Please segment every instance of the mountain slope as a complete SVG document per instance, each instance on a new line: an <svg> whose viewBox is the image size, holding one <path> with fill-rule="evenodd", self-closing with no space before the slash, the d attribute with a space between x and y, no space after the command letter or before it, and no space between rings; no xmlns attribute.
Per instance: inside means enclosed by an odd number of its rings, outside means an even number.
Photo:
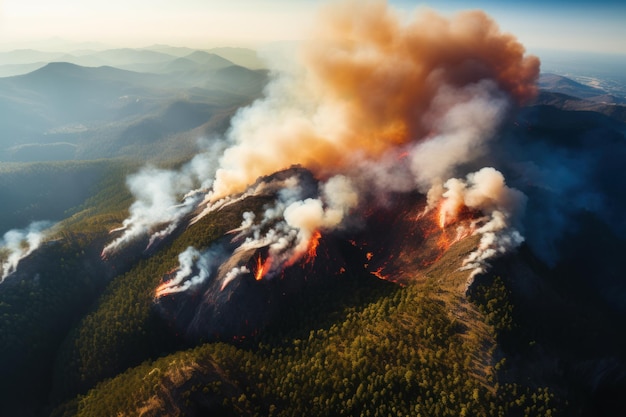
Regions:
<svg viewBox="0 0 626 417"><path fill-rule="evenodd" d="M604 90L582 84L568 78L556 74L542 73L538 83L539 88L550 91L584 99L587 99L608 94Z"/></svg>

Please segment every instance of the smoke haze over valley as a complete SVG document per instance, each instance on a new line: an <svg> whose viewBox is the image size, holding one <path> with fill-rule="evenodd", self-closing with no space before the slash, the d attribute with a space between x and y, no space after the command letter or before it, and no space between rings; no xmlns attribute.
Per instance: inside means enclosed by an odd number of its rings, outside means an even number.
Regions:
<svg viewBox="0 0 626 417"><path fill-rule="evenodd" d="M621 331L626 315L626 283L618 260L626 245L623 162L626 158L626 85L623 56L527 47L528 32L510 33L511 21L491 2L482 10L457 11L451 2L438 11L401 2L343 0L312 6L305 2L281 7L302 18L296 41L277 42L258 47L186 47L161 44L139 48L114 48L85 45L68 49L8 49L0 54L0 332L0 415L43 416L158 415L537 415L613 416L626 412L626 340Z"/></svg>

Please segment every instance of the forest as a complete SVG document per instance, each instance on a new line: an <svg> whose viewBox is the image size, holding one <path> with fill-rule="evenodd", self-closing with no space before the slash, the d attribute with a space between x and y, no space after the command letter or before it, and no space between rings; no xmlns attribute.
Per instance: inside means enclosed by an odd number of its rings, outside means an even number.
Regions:
<svg viewBox="0 0 626 417"><path fill-rule="evenodd" d="M98 55L106 66L90 67L83 62L48 64L26 74L0 77L0 139L0 262L3 275L0 288L0 415L32 417L113 416L326 416L612 416L626 410L626 338L618 324L624 322L626 289L618 261L624 248L621 188L624 180L606 173L617 171L625 154L623 105L600 104L570 95L583 88L555 77L544 79L538 98L505 121L489 156L511 156L499 169L528 197L521 230L526 238L471 272L466 261L484 242L479 232L489 223L478 209L465 208L454 222L433 226L425 193L388 192L380 201L365 193L373 202L362 212L346 210L346 227L315 230L301 259L288 260L276 276L264 278L260 271L270 257L269 245L248 246L256 235L240 232L254 222L258 235L278 234L291 194L301 193L301 206L316 200L323 215L332 212L334 202L325 192L326 179L298 164L260 178L239 193L217 202L175 189L173 207L184 208L190 198L195 209L148 225L144 234L107 253L105 249L132 228L131 216L141 205L136 178L164 175L206 197L207 182L184 176L198 154L211 161L218 160L242 108L257 103L272 75L252 64L249 69L226 58L251 57L250 51L177 51L184 58L157 54L161 62L129 62L125 50ZM157 292L183 269L182 255L190 248L197 254L191 271L199 276L205 254L214 252L241 273L234 278L218 266L203 283L167 287L173 291L164 295ZM41 233L41 241L10 269L12 232L24 233L39 220L51 225ZM376 166L367 175L373 185L385 182ZM22 237L16 252L29 248L29 237ZM221 287L210 280L229 276ZM299 236L290 228L284 240ZM392 164L406 160L403 153ZM63 85L76 94L64 94Z"/></svg>

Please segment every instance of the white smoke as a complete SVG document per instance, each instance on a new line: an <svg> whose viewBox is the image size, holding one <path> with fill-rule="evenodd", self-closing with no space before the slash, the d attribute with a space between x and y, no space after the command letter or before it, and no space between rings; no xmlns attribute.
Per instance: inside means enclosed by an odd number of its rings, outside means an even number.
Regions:
<svg viewBox="0 0 626 417"><path fill-rule="evenodd" d="M444 191L441 197L440 216L440 226L445 226L448 221L455 219L464 207L482 212L486 217L484 224L475 230L474 234L482 235L479 245L463 262L463 269L471 270L470 281L476 274L484 272L488 268L490 260L507 252L519 246L525 240L519 230L527 199L523 193L506 185L503 174L491 167L486 167L476 172L468 174L465 179L451 178L443 186Z"/></svg>
<svg viewBox="0 0 626 417"><path fill-rule="evenodd" d="M0 274L1 272L0 284L6 277L15 272L20 261L35 251L40 246L46 235L50 233L54 223L47 221L37 221L32 223L26 229L14 229L6 232L0 242L0 259L2 259L0 266Z"/></svg>
<svg viewBox="0 0 626 417"><path fill-rule="evenodd" d="M359 200L357 192L349 178L342 176L335 176L320 185L318 198L302 198L302 191L297 182L293 181L291 187L282 188L274 205L266 207L261 218L255 223L256 215L248 212L244 213L241 226L235 230L240 233L232 240L244 240L236 251L242 251L264 247L268 247L269 269L265 271L264 276L272 277L286 266L294 263L306 252L315 232L321 232L335 229L340 226L349 212L357 207Z"/></svg>
<svg viewBox="0 0 626 417"><path fill-rule="evenodd" d="M371 205L378 204L379 197L391 191L427 193L430 208L443 199L443 222L464 207L483 212L488 218L480 233L485 239L469 266L501 252L497 243L516 225L514 219L525 199L505 185L503 175L492 169L480 170L463 180L447 179L464 175L477 160L486 155L507 112L533 96L540 65L537 58L524 55L524 48L513 36L501 32L496 23L480 11L462 13L449 19L425 9L408 21L382 1L359 2L341 2L328 8L319 20L311 41L276 72L262 99L236 112L225 140L230 146L215 157L201 175L194 169L174 171L146 170L128 180L136 200L123 227L123 235L105 248L104 255L138 236L151 235L151 243L172 232L184 216L196 210L194 222L213 211L260 192L269 185L256 179L298 164L311 171L318 179L327 180L315 196L303 194L297 184L283 183L276 202L259 215L246 214L234 240L242 242L238 251L269 246L272 274L304 254L315 233L340 227L366 194ZM499 212L504 226L498 226ZM511 243L520 239L511 235Z"/></svg>
<svg viewBox="0 0 626 417"><path fill-rule="evenodd" d="M224 142L216 141L210 151L197 155L179 170L166 170L153 167L146 167L127 178L127 186L135 198L135 202L129 207L129 217L124 220L122 227L111 231L124 233L107 245L102 252L103 258L116 251L121 247L138 238L150 235L148 247L167 236L176 229L183 217L191 212L205 196L208 189L212 184L217 158L224 146Z"/></svg>
<svg viewBox="0 0 626 417"><path fill-rule="evenodd" d="M459 166L475 160L487 153L489 142L494 139L495 133L511 106L510 101L497 87L492 81L487 80L460 88L453 88L443 85L434 99L430 110L424 117L424 124L437 133L423 141L416 143L410 151L409 157L411 170L415 178L415 184L418 190L424 193L451 177Z"/></svg>
<svg viewBox="0 0 626 417"><path fill-rule="evenodd" d="M220 291L223 291L229 283L236 279L239 275L247 274L251 272L245 265L239 267L235 267L225 275L220 288Z"/></svg>
<svg viewBox="0 0 626 417"><path fill-rule="evenodd" d="M173 278L165 282L158 287L155 295L158 297L169 294L187 291L189 289L198 287L207 281L215 272L224 259L224 254L222 249L218 247L214 247L206 251L201 252L191 246L178 255L179 265Z"/></svg>

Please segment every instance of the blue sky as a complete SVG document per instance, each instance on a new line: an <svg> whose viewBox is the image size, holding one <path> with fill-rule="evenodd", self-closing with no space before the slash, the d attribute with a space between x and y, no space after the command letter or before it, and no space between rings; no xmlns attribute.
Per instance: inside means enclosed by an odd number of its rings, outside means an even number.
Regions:
<svg viewBox="0 0 626 417"><path fill-rule="evenodd" d="M145 46L156 43L202 47L226 45L256 46L267 42L302 38L321 0L109 0L103 1L81 0L0 0L0 45L22 45L29 41L57 37L80 42L93 41L106 43L115 46ZM526 0L480 0L476 1L444 0L414 1L410 0L389 0L391 4L409 14L418 7L428 6L447 14L466 9L483 9L496 19L503 30L513 33L532 51L538 49L580 50L626 54L626 1L608 0L591 1L585 0Z"/></svg>

